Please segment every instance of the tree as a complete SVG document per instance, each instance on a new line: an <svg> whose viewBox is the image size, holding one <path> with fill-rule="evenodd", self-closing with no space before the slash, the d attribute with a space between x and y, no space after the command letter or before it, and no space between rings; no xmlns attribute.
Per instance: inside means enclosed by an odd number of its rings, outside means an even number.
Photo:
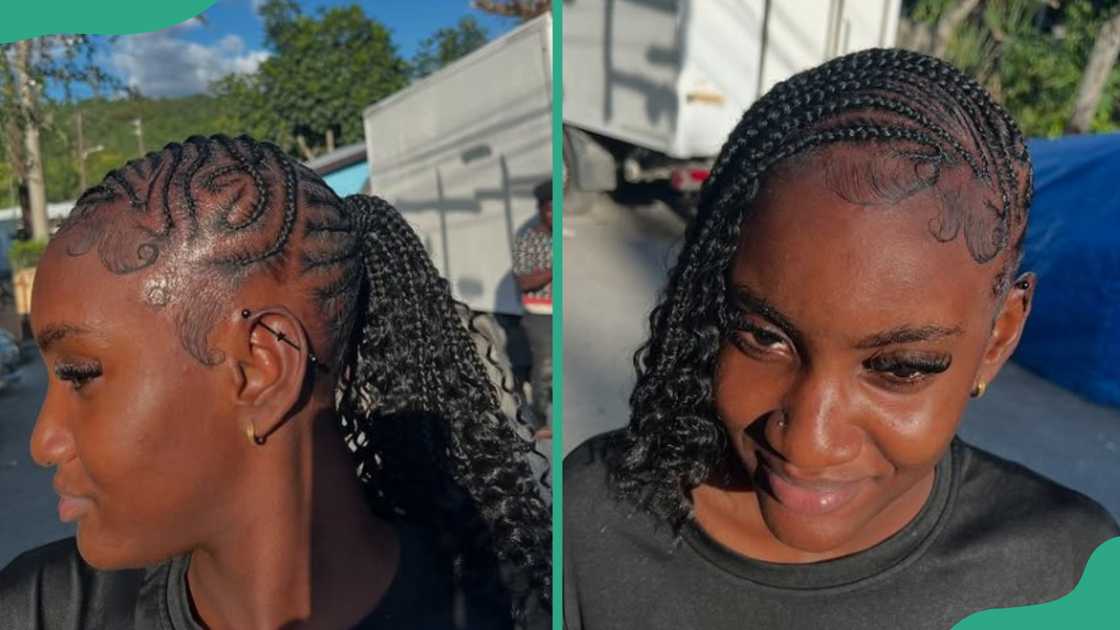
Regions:
<svg viewBox="0 0 1120 630"><path fill-rule="evenodd" d="M399 55L388 31L382 24L366 16L360 7L354 5L323 10L315 18L303 14L299 6L291 0L268 0L260 10L265 29L266 45L274 52L252 75L228 77L215 83L213 90L224 102L231 121L239 128L261 138L272 140L289 152L297 152L305 159L333 150L337 144L357 141L362 138L362 112L364 108L408 84L408 65Z"/></svg>
<svg viewBox="0 0 1120 630"><path fill-rule="evenodd" d="M421 42L412 62L412 73L414 78L422 78L458 59L472 52L486 43L489 38L487 31L472 15L461 18L455 27L437 29L435 33Z"/></svg>
<svg viewBox="0 0 1120 630"><path fill-rule="evenodd" d="M899 45L909 49L939 57L944 57L953 36L970 15L980 4L982 0L954 0L939 7L933 6L928 2L916 12L919 19L913 20L904 16L900 22ZM927 19L935 14L936 21Z"/></svg>
<svg viewBox="0 0 1120 630"><path fill-rule="evenodd" d="M1107 45L1110 35L1107 24L1120 6L1119 0L1096 0L1092 2L1059 2L1055 0L1008 0L981 2L965 15L963 7L971 3L960 0L904 0L898 45L928 53L941 49L941 56L980 82L1004 105L1028 136L1054 137L1072 129L1108 131L1120 128L1119 112L1112 111L1119 89L1120 72L1115 67L1116 52L1109 54ZM1079 126L1073 125L1075 111L1082 111ZM1094 56L1100 56L1108 63L1091 63ZM934 32L942 33L935 42ZM1079 87L1084 99L1078 99Z"/></svg>
<svg viewBox="0 0 1120 630"><path fill-rule="evenodd" d="M501 16L517 18L526 21L549 12L551 8L551 0L473 0L473 6L484 12Z"/></svg>
<svg viewBox="0 0 1120 630"><path fill-rule="evenodd" d="M1068 133L1083 133L1089 130L1095 115L1105 87L1120 52L1120 11L1101 25L1078 89L1074 107L1074 111L1067 129Z"/></svg>
<svg viewBox="0 0 1120 630"><path fill-rule="evenodd" d="M0 124L4 132L4 146L7 159L19 183L21 208L24 214L25 228L29 228L33 238L44 239L49 235L46 207L47 196L40 134L50 121L44 114L44 105L55 98L70 100L74 84L85 83L96 91L115 82L94 64L95 40L90 36L60 35L27 39L0 45Z"/></svg>

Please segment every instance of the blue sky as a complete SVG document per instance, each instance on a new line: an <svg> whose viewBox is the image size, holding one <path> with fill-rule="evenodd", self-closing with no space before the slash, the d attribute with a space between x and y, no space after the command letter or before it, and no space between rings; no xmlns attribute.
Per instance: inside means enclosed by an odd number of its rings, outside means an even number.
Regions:
<svg viewBox="0 0 1120 630"><path fill-rule="evenodd" d="M138 88L144 95L152 97L178 96L204 91L210 82L230 72L251 72L269 53L264 49L262 23L255 10L265 0L220 0L205 13L205 23L195 19L159 32L123 36L106 45L101 63L128 84ZM516 20L485 14L472 8L468 0L299 0L305 14L314 15L319 9L356 4L369 16L388 26L401 55L410 59L421 41L439 28L452 26L463 16L472 15L487 29L491 39L517 26Z"/></svg>

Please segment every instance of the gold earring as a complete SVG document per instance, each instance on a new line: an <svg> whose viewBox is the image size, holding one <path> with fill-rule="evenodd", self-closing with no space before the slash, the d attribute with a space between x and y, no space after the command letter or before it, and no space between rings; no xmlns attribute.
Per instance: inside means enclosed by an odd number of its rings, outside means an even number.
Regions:
<svg viewBox="0 0 1120 630"><path fill-rule="evenodd" d="M976 384L976 385L970 393L971 398L979 398L983 396L986 391L987 384L981 381Z"/></svg>
<svg viewBox="0 0 1120 630"><path fill-rule="evenodd" d="M255 429L251 421L246 427L245 431L246 435L250 442L259 446L265 444L267 438L259 436L255 433Z"/></svg>

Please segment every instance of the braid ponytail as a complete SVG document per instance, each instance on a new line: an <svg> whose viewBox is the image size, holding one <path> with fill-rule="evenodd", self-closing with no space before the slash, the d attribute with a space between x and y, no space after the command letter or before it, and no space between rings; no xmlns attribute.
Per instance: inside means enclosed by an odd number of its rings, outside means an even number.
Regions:
<svg viewBox="0 0 1120 630"><path fill-rule="evenodd" d="M145 302L174 320L181 345L202 365L216 365L223 356L209 345L209 333L249 278L263 277L283 288L286 299L306 301L318 315L307 322L324 361L337 376L334 405L373 511L433 529L462 595L482 582L504 582L484 591L496 605L512 605L514 619L551 608L551 517L529 458L540 456L516 426L517 405L494 357L495 344L456 301L404 217L383 200L358 195L341 200L319 176L272 145L245 137L195 137L115 171L82 196L59 234L68 235L67 254L76 256L95 251L105 267L117 275L145 273Z"/></svg>
<svg viewBox="0 0 1120 630"><path fill-rule="evenodd" d="M380 198L357 195L345 198L342 208L350 221L362 262L363 276L352 319L350 353L345 360L337 394L337 407L348 442L360 459L359 474L370 490L374 510L431 525L449 538L444 541L464 581L470 581L489 564L511 565L519 575L512 582L515 619L534 606L550 607L551 575L551 518L529 465L532 444L521 437L501 410L499 400L458 305L413 230L397 210Z"/></svg>

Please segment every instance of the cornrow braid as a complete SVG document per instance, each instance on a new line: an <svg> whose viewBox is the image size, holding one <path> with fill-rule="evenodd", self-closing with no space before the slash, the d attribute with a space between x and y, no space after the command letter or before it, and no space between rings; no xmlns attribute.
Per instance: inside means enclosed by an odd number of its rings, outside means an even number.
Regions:
<svg viewBox="0 0 1120 630"><path fill-rule="evenodd" d="M342 435L354 457L372 511L431 527L462 591L509 594L512 619L551 610L551 516L529 462L536 453L516 419L503 412L501 402L513 396L511 384L489 378L494 344L475 326L467 308L453 300L447 281L440 277L419 240L401 214L380 198L356 196L341 200L314 172L283 154L277 147L247 137L192 137L108 174L103 182L85 192L58 234L72 257L95 252L107 269L117 274L142 273L146 305L166 312L177 327L182 347L204 365L217 365L224 357L207 343L209 333L248 279L266 275L319 316L305 324L318 357L338 379L333 394Z"/></svg>
<svg viewBox="0 0 1120 630"><path fill-rule="evenodd" d="M430 513L449 532L459 531L466 538L482 535L491 539L499 561L511 564L521 571L530 591L547 603L551 580L550 513L539 494L528 460L531 444L520 439L500 410L500 405L469 330L465 327L446 280L439 275L419 239L398 211L380 198L357 195L344 200L360 235L366 286L358 305L365 312L352 355L346 364L339 411L352 443L391 444L404 434L399 420L419 423L426 459L403 465L396 460L412 449L379 447L376 467L362 469L369 488L377 490L374 500L385 513ZM455 496L446 489L457 485L471 500L456 504L430 506L430 484L440 489L436 496ZM487 559L467 554L463 579L479 579L472 565L487 566ZM514 603L518 617L535 603L522 599ZM418 477L414 471L426 471L428 478Z"/></svg>
<svg viewBox="0 0 1120 630"><path fill-rule="evenodd" d="M842 56L778 84L747 110L723 147L699 196L697 219L688 227L683 247L662 298L649 317L651 335L635 355L636 385L630 398L631 418L626 430L617 434L616 456L609 467L615 492L678 529L692 517L691 490L705 481L727 452L726 437L715 412L713 379L719 349L733 328L734 308L728 302L727 271L739 246L741 224L750 212L767 176L779 168L794 169L800 161L834 146L865 146L883 159L912 164L908 178L862 187L880 202L892 203L924 189L942 196L941 215L929 224L931 236L946 243L962 236L974 260L981 265L1002 256L993 279L992 294L1004 296L1020 261L1031 195L1031 166L1025 139L1011 118L977 83L941 60L904 50L873 49ZM987 196L976 207L952 202L960 195L944 176L951 171ZM848 168L873 169L875 160Z"/></svg>

